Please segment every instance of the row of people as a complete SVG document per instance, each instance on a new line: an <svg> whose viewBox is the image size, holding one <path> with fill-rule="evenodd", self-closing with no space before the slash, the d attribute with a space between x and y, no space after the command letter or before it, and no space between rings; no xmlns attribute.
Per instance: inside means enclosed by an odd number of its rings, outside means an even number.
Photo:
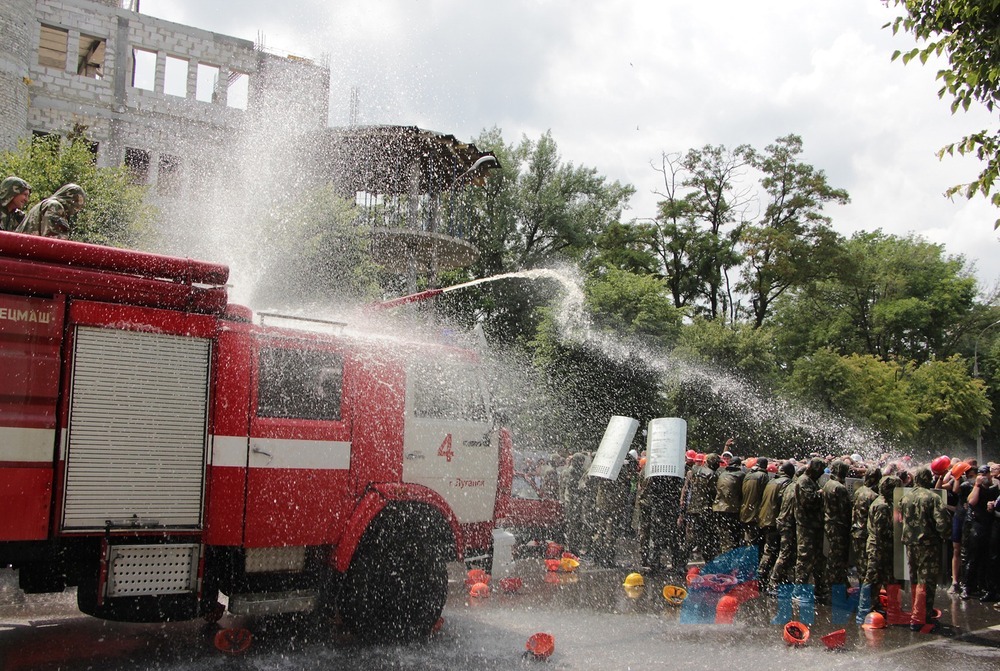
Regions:
<svg viewBox="0 0 1000 671"><path fill-rule="evenodd" d="M82 187L72 183L64 185L49 197L40 201L25 212L25 208L31 197L32 188L26 181L16 176L9 176L0 183L0 230L67 239L71 230L71 221L85 206L86 194Z"/></svg>

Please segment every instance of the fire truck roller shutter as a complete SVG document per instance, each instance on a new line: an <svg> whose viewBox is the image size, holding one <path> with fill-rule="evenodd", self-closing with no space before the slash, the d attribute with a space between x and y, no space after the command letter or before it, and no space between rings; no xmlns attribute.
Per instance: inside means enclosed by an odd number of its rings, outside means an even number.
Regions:
<svg viewBox="0 0 1000 671"><path fill-rule="evenodd" d="M373 642L418 640L429 635L444 607L447 595L447 561L453 555L454 539L448 524L441 512L430 504L407 501L393 501L386 505L367 528L341 584L337 602L341 616L352 632L362 640Z"/></svg>

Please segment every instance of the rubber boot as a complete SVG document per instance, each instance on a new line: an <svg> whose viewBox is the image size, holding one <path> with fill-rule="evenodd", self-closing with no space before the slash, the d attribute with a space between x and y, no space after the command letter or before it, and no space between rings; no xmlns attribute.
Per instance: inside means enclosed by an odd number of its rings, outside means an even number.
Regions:
<svg viewBox="0 0 1000 671"><path fill-rule="evenodd" d="M901 600L901 591L899 583L890 583L887 587L886 621L888 625L902 625L910 623L910 613L902 609Z"/></svg>
<svg viewBox="0 0 1000 671"><path fill-rule="evenodd" d="M913 586L913 601L910 620L910 627L912 631L922 631L927 624L926 617L926 587L923 583Z"/></svg>
<svg viewBox="0 0 1000 671"><path fill-rule="evenodd" d="M848 598L848 589L846 584L834 584L831 588L831 595L832 611L831 615L833 624L840 625L848 622L853 605Z"/></svg>
<svg viewBox="0 0 1000 671"><path fill-rule="evenodd" d="M778 607L777 612L771 623L775 625L783 625L793 620L793 609L792 598L794 585L783 583L776 586Z"/></svg>
<svg viewBox="0 0 1000 671"><path fill-rule="evenodd" d="M793 596L798 599L798 621L806 625L813 626L815 619L815 586L811 584L796 585L793 592Z"/></svg>
<svg viewBox="0 0 1000 671"><path fill-rule="evenodd" d="M856 618L856 624L860 625L863 624L867 615L872 609L872 585L868 584L861 584L859 592L859 600Z"/></svg>

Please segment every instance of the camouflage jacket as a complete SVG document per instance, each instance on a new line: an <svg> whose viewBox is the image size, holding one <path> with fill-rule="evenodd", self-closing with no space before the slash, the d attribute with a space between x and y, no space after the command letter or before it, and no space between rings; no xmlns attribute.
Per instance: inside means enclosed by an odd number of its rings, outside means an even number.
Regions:
<svg viewBox="0 0 1000 671"><path fill-rule="evenodd" d="M811 531L822 533L824 526L824 517L823 496L818 483L804 473L795 482L793 486L794 506L794 512L797 528L800 533Z"/></svg>
<svg viewBox="0 0 1000 671"><path fill-rule="evenodd" d="M892 554L893 542L893 505L882 496L878 496L870 505L867 522L867 539L866 550L869 561L882 556L887 551Z"/></svg>
<svg viewBox="0 0 1000 671"><path fill-rule="evenodd" d="M794 528L796 523L795 516L795 492L794 479L789 479L781 493L781 501L779 511L776 520L776 525L779 530L790 527Z"/></svg>
<svg viewBox="0 0 1000 671"><path fill-rule="evenodd" d="M926 487L915 487L905 492L900 505L903 523L902 540L905 545L939 545L950 536L950 518L940 497Z"/></svg>
<svg viewBox="0 0 1000 671"><path fill-rule="evenodd" d="M695 515L703 514L711 510L716 494L716 482L718 478L717 472L703 465L694 467L690 472L688 514Z"/></svg>
<svg viewBox="0 0 1000 671"><path fill-rule="evenodd" d="M823 496L824 520L824 528L827 535L832 536L848 534L851 526L852 512L850 493L843 483L831 477L823 486L821 490Z"/></svg>
<svg viewBox="0 0 1000 671"><path fill-rule="evenodd" d="M759 512L762 501L763 493L771 478L767 472L756 467L745 476L742 485L742 501L740 509L740 521L745 524L757 524Z"/></svg>
<svg viewBox="0 0 1000 671"><path fill-rule="evenodd" d="M10 211L0 207L0 230L5 231L16 231L22 223L26 215L24 211L17 209Z"/></svg>
<svg viewBox="0 0 1000 671"><path fill-rule="evenodd" d="M855 490L852 502L852 536L859 538L864 538L867 534L868 516L869 509L873 501L878 497L878 493L866 485L861 485Z"/></svg>
<svg viewBox="0 0 1000 671"><path fill-rule="evenodd" d="M786 476L782 475L766 484L763 491L757 521L758 526L763 528L776 526L782 504L782 496L787 486L792 480Z"/></svg>
<svg viewBox="0 0 1000 671"><path fill-rule="evenodd" d="M712 510L717 512L734 513L739 513L742 500L742 486L745 475L739 467L727 468L718 474L716 485L716 494Z"/></svg>

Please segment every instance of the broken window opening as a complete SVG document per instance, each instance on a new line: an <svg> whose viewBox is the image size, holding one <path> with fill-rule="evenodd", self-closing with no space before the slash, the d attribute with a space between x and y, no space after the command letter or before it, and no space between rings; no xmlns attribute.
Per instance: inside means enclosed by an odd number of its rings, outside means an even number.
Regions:
<svg viewBox="0 0 1000 671"><path fill-rule="evenodd" d="M153 92L155 88L156 52L144 50L132 47L132 80L131 87Z"/></svg>
<svg viewBox="0 0 1000 671"><path fill-rule="evenodd" d="M40 66L50 67L65 70L68 46L68 30L42 24L40 31L40 38L38 56L38 62Z"/></svg>
<svg viewBox="0 0 1000 671"><path fill-rule="evenodd" d="M189 61L177 57L167 56L165 67L164 94L185 98L187 97L187 85Z"/></svg>
<svg viewBox="0 0 1000 671"><path fill-rule="evenodd" d="M247 109L249 86L249 74L234 71L229 73L227 89L227 105L230 107L245 110Z"/></svg>
<svg viewBox="0 0 1000 671"><path fill-rule="evenodd" d="M77 68L77 75L98 79L103 79L103 70L106 52L106 41L102 38L81 34L79 40L79 44Z"/></svg>
<svg viewBox="0 0 1000 671"><path fill-rule="evenodd" d="M216 99L216 91L219 79L220 67L198 63L197 68L196 100L203 102L215 103Z"/></svg>
<svg viewBox="0 0 1000 671"><path fill-rule="evenodd" d="M178 193L180 182L180 165L181 161L179 157L167 154L161 154L158 162L157 191L159 195L174 195Z"/></svg>
<svg viewBox="0 0 1000 671"><path fill-rule="evenodd" d="M126 146L124 156L124 164L131 174L131 180L133 184L144 185L148 183L149 173L150 156L149 152L141 149Z"/></svg>

